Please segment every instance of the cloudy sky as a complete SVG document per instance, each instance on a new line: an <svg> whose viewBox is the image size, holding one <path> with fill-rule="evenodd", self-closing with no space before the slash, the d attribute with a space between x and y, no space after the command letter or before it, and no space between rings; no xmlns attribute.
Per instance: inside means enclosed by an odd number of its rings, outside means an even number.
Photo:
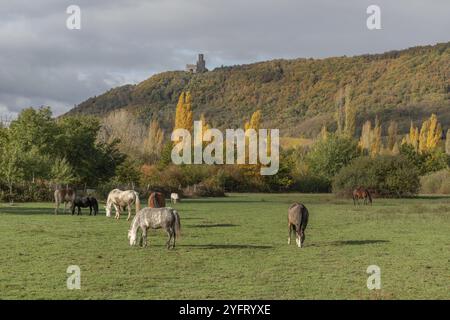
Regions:
<svg viewBox="0 0 450 320"><path fill-rule="evenodd" d="M31 106L50 105L57 116L89 97L121 84L139 82L158 72L183 69L185 64L195 62L197 52L205 53L209 69L222 65L233 65L277 58L323 57L369 53L378 53L390 50L450 41L450 0L216 0L36 0L0 0L0 115L14 115L23 108ZM368 30L366 8L374 3L381 8L381 30ZM69 30L66 26L68 5L78 5L81 9L81 30Z"/></svg>

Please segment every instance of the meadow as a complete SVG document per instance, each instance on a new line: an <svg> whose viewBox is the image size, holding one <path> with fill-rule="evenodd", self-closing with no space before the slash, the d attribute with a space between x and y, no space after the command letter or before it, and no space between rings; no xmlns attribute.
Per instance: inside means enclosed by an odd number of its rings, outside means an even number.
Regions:
<svg viewBox="0 0 450 320"><path fill-rule="evenodd" d="M162 230L150 231L148 248L130 247L127 238L128 223L124 214L119 221L105 217L103 204L99 216L89 216L84 208L82 216L54 215L52 203L29 203L0 206L0 299L433 299L450 299L450 197L418 197L410 199L375 199L372 207L354 206L350 199L340 199L328 194L230 194L223 198L190 199L174 205L181 214L182 234L174 250L165 249L166 234ZM287 246L287 208L293 201L302 201L311 212L304 249L297 248L294 241ZM78 265L81 270L81 290L68 290L66 286L67 275L66 270L69 265ZM368 290L366 284L368 276L366 270L369 265L378 265L381 270L381 290Z"/></svg>

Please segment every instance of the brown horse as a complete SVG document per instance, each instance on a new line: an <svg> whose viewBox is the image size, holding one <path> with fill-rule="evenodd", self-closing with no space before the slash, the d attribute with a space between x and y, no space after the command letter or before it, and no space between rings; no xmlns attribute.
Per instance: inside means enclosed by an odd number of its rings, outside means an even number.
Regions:
<svg viewBox="0 0 450 320"><path fill-rule="evenodd" d="M66 210L67 203L70 203L70 206L71 210L74 206L74 203L76 194L74 190L69 188L65 188L67 189L59 189L55 190L54 194L55 202L55 215L58 214L59 207L61 203L64 203L64 212L65 214Z"/></svg>
<svg viewBox="0 0 450 320"><path fill-rule="evenodd" d="M161 208L166 207L165 197L163 193L159 192L152 192L149 197L148 202L148 207L153 208Z"/></svg>
<svg viewBox="0 0 450 320"><path fill-rule="evenodd" d="M357 187L353 192L353 199L354 205L358 204L359 206L359 199L363 199L364 201L364 205L368 205L370 203L371 206L372 204L372 198L370 193L367 189L362 187Z"/></svg>
<svg viewBox="0 0 450 320"><path fill-rule="evenodd" d="M303 204L298 203L294 203L289 207L288 212L288 224L289 232L288 245L291 241L291 234L294 230L296 234L296 242L298 247L301 248L305 239L305 230L307 226L309 217L309 212Z"/></svg>

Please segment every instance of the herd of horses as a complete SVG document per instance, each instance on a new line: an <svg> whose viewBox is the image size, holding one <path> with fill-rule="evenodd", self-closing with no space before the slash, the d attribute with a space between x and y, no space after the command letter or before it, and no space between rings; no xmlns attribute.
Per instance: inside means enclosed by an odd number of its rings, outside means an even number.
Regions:
<svg viewBox="0 0 450 320"><path fill-rule="evenodd" d="M148 229L164 229L169 237L166 243L168 249L175 247L175 240L179 237L181 229L180 217L178 211L170 207L166 207L166 200L164 194L160 192L151 192L148 199L148 207L141 209L139 195L135 190L125 190L113 189L108 195L105 208L107 218L111 217L112 209L115 208L115 219L119 219L121 212L127 210L127 221L131 220L132 208L134 204L136 213L128 231L128 237L130 245L133 246L137 244L138 231L141 230L140 246L147 246L147 235ZM90 208L90 215L98 213L98 201L92 196L78 197L73 189L67 188L65 189L57 189L54 194L55 200L55 214L58 214L59 206L64 202L64 214L69 203L73 216L77 207L77 215L81 215L81 208ZM308 223L309 213L306 207L302 204L297 202L288 207L288 244L291 243L292 232L294 232L297 246L301 248L305 240L305 231ZM368 189L363 187L359 187L353 190L352 195L354 205L360 204L359 201L362 200L364 205L372 204L372 197ZM177 193L172 193L170 198L172 203L176 203L181 200Z"/></svg>

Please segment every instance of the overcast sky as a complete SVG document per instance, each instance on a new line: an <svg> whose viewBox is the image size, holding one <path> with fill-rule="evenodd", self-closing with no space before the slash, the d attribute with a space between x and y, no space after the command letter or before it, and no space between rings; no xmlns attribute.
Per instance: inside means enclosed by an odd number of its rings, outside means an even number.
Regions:
<svg viewBox="0 0 450 320"><path fill-rule="evenodd" d="M117 85L139 82L158 72L183 69L186 63L195 62L197 52L205 53L208 69L223 65L248 63L277 58L322 57L375 53L421 45L450 41L450 0L208 0L38 0L0 0L0 115L15 114L23 108L31 106L50 105L56 115L63 113L74 105ZM366 27L367 7L372 4L380 5L382 30L370 30ZM81 8L81 30L70 30L66 28L67 7L74 4Z"/></svg>

